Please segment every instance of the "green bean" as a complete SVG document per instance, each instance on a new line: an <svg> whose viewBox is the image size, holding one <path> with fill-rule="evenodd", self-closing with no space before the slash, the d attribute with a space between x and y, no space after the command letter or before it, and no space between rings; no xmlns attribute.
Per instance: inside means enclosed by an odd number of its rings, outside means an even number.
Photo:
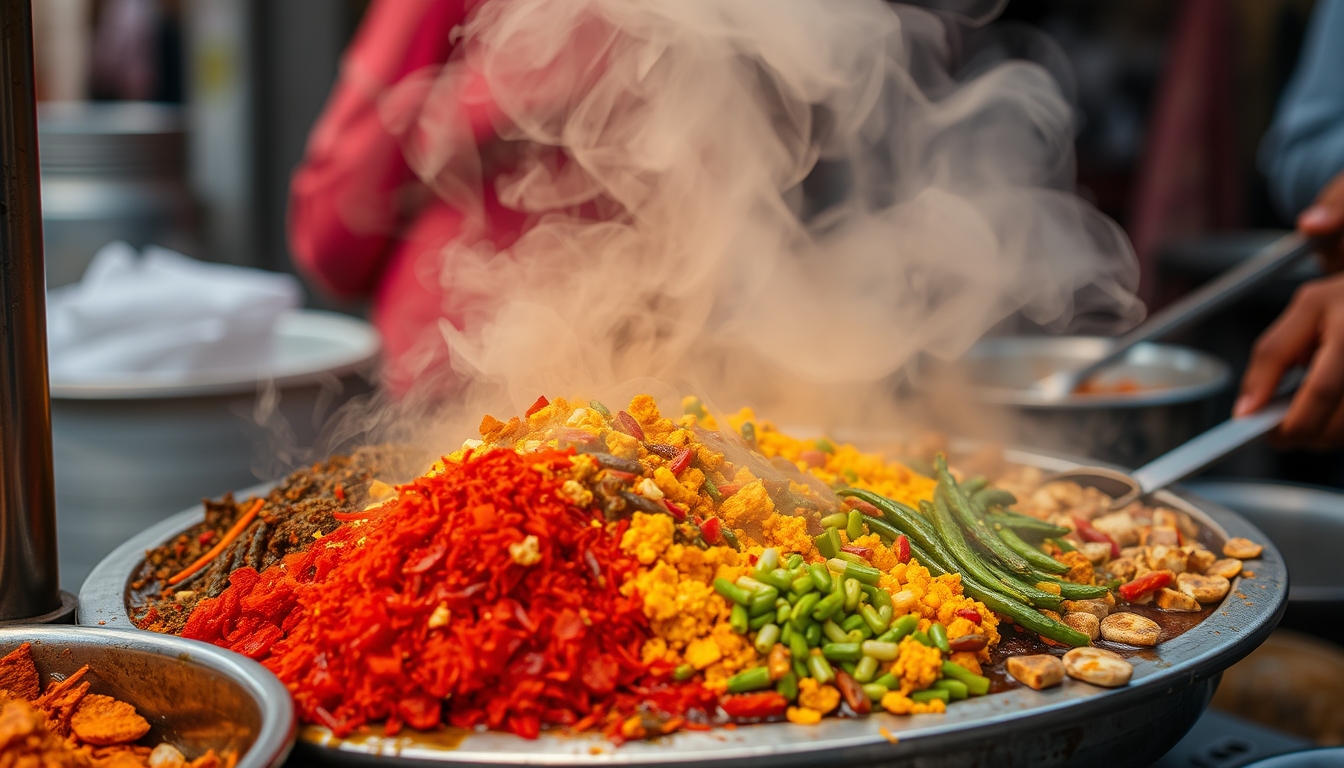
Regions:
<svg viewBox="0 0 1344 768"><path fill-rule="evenodd" d="M854 563L838 558L833 558L827 561L827 566L832 570L845 577L858 580L863 583L876 586L880 581L881 571L870 566Z"/></svg>
<svg viewBox="0 0 1344 768"><path fill-rule="evenodd" d="M867 626L865 626L859 629L852 630L847 633L847 638L849 642L860 643L870 638L874 635Z"/></svg>
<svg viewBox="0 0 1344 768"><path fill-rule="evenodd" d="M987 522L1011 528L1020 532L1030 533L1036 536L1047 537L1056 537L1066 535L1070 532L1070 529L1021 514L1003 512L1005 513L989 513L986 517Z"/></svg>
<svg viewBox="0 0 1344 768"><path fill-rule="evenodd" d="M829 661L858 661L862 656L861 646L856 643L827 643L822 645L822 653Z"/></svg>
<svg viewBox="0 0 1344 768"><path fill-rule="evenodd" d="M788 644L792 658L801 661L808 655L809 646L802 632L795 632L790 639Z"/></svg>
<svg viewBox="0 0 1344 768"><path fill-rule="evenodd" d="M1026 582L1020 577L1007 571L996 563L990 562L986 564L996 576L999 584L1018 591L1027 598L1026 602L1033 607L1055 610L1062 605L1062 595L1046 591Z"/></svg>
<svg viewBox="0 0 1344 768"><path fill-rule="evenodd" d="M865 622L875 635L879 635L887 631L889 627L889 622L882 619L877 609L869 605L862 605L859 611Z"/></svg>
<svg viewBox="0 0 1344 768"><path fill-rule="evenodd" d="M896 620L888 631L880 635L877 639L884 642L899 643L901 639L911 634L917 629L919 618L916 614L908 614Z"/></svg>
<svg viewBox="0 0 1344 768"><path fill-rule="evenodd" d="M781 631L778 625L770 623L761 627L754 642L754 646L758 653L762 655L768 655L780 637Z"/></svg>
<svg viewBox="0 0 1344 768"><path fill-rule="evenodd" d="M1072 552L1076 551L1076 547L1070 542L1065 539L1057 537L1047 539L1052 543L1059 547L1062 552Z"/></svg>
<svg viewBox="0 0 1344 768"><path fill-rule="evenodd" d="M800 554L795 553L788 556L787 566L789 570L793 570L801 566L805 563L805 558Z"/></svg>
<svg viewBox="0 0 1344 768"><path fill-rule="evenodd" d="M825 557L834 557L840 552L841 545L837 529L833 528L828 528L821 534L814 538L814 543L819 552Z"/></svg>
<svg viewBox="0 0 1344 768"><path fill-rule="evenodd" d="M723 499L721 492L710 478L706 475L702 488L715 504L721 503Z"/></svg>
<svg viewBox="0 0 1344 768"><path fill-rule="evenodd" d="M891 691L888 687L876 683L862 684L862 689L865 695L872 701L879 701Z"/></svg>
<svg viewBox="0 0 1344 768"><path fill-rule="evenodd" d="M791 614L791 607L785 600L785 605L778 607L775 616L775 623L783 625L787 622Z"/></svg>
<svg viewBox="0 0 1344 768"><path fill-rule="evenodd" d="M822 637L821 626L816 623L812 623L806 629L804 635L809 647L818 647L821 643Z"/></svg>
<svg viewBox="0 0 1344 768"><path fill-rule="evenodd" d="M940 455L935 460L939 483L938 489L942 494L955 518L970 536L974 540L1011 571L1021 574L1029 574L1031 570L1026 560L1008 547L979 515L972 502L966 497L948 471L945 458Z"/></svg>
<svg viewBox="0 0 1344 768"><path fill-rule="evenodd" d="M827 596L817 603L813 609L811 614L814 619L818 621L824 621L828 619L843 607L844 599L843 593L837 592Z"/></svg>
<svg viewBox="0 0 1344 768"><path fill-rule="evenodd" d="M716 591L726 598L740 605L745 605L751 602L753 595L751 591L739 587L726 579L720 577L714 580L713 585Z"/></svg>
<svg viewBox="0 0 1344 768"><path fill-rule="evenodd" d="M861 615L853 614L844 619L840 624L841 629L848 633L861 627L866 625L866 623Z"/></svg>
<svg viewBox="0 0 1344 768"><path fill-rule="evenodd" d="M758 630L776 621L774 612L768 612L749 618L748 626L749 630Z"/></svg>
<svg viewBox="0 0 1344 768"><path fill-rule="evenodd" d="M877 606L878 617L884 625L889 625L894 615L894 609L892 605L889 604L885 605Z"/></svg>
<svg viewBox="0 0 1344 768"><path fill-rule="evenodd" d="M771 683L768 669L762 666L746 670L730 677L727 683L727 689L729 693L743 693L758 690L769 687Z"/></svg>
<svg viewBox="0 0 1344 768"><path fill-rule="evenodd" d="M813 442L817 450L829 454L833 454L835 451L834 445L826 438L818 438Z"/></svg>
<svg viewBox="0 0 1344 768"><path fill-rule="evenodd" d="M951 701L957 701L967 699L969 695L969 690L967 685L959 680L951 679L942 679L935 682L931 688L948 691Z"/></svg>
<svg viewBox="0 0 1344 768"><path fill-rule="evenodd" d="M885 589L877 586L861 584L860 589L869 597L870 603L879 609L884 607L890 608L892 604L890 593Z"/></svg>
<svg viewBox="0 0 1344 768"><path fill-rule="evenodd" d="M899 679L889 672L878 677L874 682L874 683L885 687L889 689L899 689L900 685Z"/></svg>
<svg viewBox="0 0 1344 768"><path fill-rule="evenodd" d="M791 670L783 675L776 683L776 692L783 697L786 701L792 702L798 697L798 676Z"/></svg>
<svg viewBox="0 0 1344 768"><path fill-rule="evenodd" d="M973 673L960 665L949 661L943 661L941 671L944 677L961 682L967 687L969 694L979 696L988 694L991 681L986 677Z"/></svg>
<svg viewBox="0 0 1344 768"><path fill-rule="evenodd" d="M857 668L857 662L853 661L840 661L839 665L845 672L847 674L852 677Z"/></svg>
<svg viewBox="0 0 1344 768"><path fill-rule="evenodd" d="M811 611L821 599L821 595L815 592L811 592L802 596L793 607L790 622L797 630L805 630L811 622Z"/></svg>
<svg viewBox="0 0 1344 768"><path fill-rule="evenodd" d="M936 699L947 703L951 697L947 690L933 688L912 693L909 698L916 703L927 703Z"/></svg>
<svg viewBox="0 0 1344 768"><path fill-rule="evenodd" d="M1060 596L1065 599L1075 600L1086 599L1097 599L1104 598L1110 590L1106 587L1101 585L1084 585L1047 575L1041 574L1042 580L1058 585L1061 590Z"/></svg>
<svg viewBox="0 0 1344 768"><path fill-rule="evenodd" d="M871 682L876 675L879 666L878 659L870 655L864 655L864 657L859 661L853 674L855 681L862 684Z"/></svg>
<svg viewBox="0 0 1344 768"><path fill-rule="evenodd" d="M857 508L849 511L847 518L846 529L846 534L850 541L852 542L864 535L864 515Z"/></svg>
<svg viewBox="0 0 1344 768"><path fill-rule="evenodd" d="M776 568L765 571L756 571L753 578L775 588L781 592L790 590L792 587L793 580L788 571L781 568Z"/></svg>
<svg viewBox="0 0 1344 768"><path fill-rule="evenodd" d="M942 653L947 654L951 653L946 627L940 623L935 622L930 627L928 634L933 643Z"/></svg>
<svg viewBox="0 0 1344 768"><path fill-rule="evenodd" d="M820 653L814 653L807 656L806 663L811 677L821 684L829 683L835 679L834 669L826 658Z"/></svg>
<svg viewBox="0 0 1344 768"><path fill-rule="evenodd" d="M860 599L863 593L860 588L860 583L854 579L846 579L843 586L844 596L844 610L847 612L852 612L859 609Z"/></svg>
<svg viewBox="0 0 1344 768"><path fill-rule="evenodd" d="M823 562L813 562L813 564L808 566L808 577L812 579L812 585L817 587L818 592L831 592L831 574Z"/></svg>
<svg viewBox="0 0 1344 768"><path fill-rule="evenodd" d="M743 423L740 429L740 432L743 439L752 449L756 448L757 440L755 425L749 421Z"/></svg>
<svg viewBox="0 0 1344 768"><path fill-rule="evenodd" d="M609 409L602 403L594 398L589 401L589 407L597 412L605 419L609 421L613 416Z"/></svg>
<svg viewBox="0 0 1344 768"><path fill-rule="evenodd" d="M934 643L925 630L918 630L911 634L915 641L927 647L934 647Z"/></svg>
<svg viewBox="0 0 1344 768"><path fill-rule="evenodd" d="M933 519L937 532L959 566L963 577L968 576L983 584L999 587L998 576L988 568L988 564L980 559L970 548L956 523L953 519L942 494L937 494L932 507L935 513ZM1005 585L1000 590L1021 602L1028 602L1026 595Z"/></svg>
<svg viewBox="0 0 1344 768"><path fill-rule="evenodd" d="M839 559L852 563L863 565L868 565L870 561L857 554L841 550L836 556Z"/></svg>
<svg viewBox="0 0 1344 768"><path fill-rule="evenodd" d="M925 519L916 511L904 505L867 490L857 489L842 489L836 492L840 497L854 497L872 504L882 512L884 520L869 519L870 528L881 532L884 526L873 523L886 523L886 530L893 539L902 532L910 538L912 544L917 544L927 550L938 550L936 533Z"/></svg>
<svg viewBox="0 0 1344 768"><path fill-rule="evenodd" d="M844 512L839 512L825 516L820 519L820 524L825 528L839 528L845 526L848 520L848 515Z"/></svg>
<svg viewBox="0 0 1344 768"><path fill-rule="evenodd" d="M935 577L946 574L956 572L954 568L950 567L947 562L939 558L933 556L927 551L911 543L911 558L925 567Z"/></svg>
<svg viewBox="0 0 1344 768"><path fill-rule="evenodd" d="M1069 566L1047 555L1021 538L1013 528L1006 526L996 526L996 533L1005 544L1020 555L1035 569L1046 573L1061 574L1069 571Z"/></svg>
<svg viewBox="0 0 1344 768"><path fill-rule="evenodd" d="M782 628L780 638L780 642L791 648L792 646L792 638L797 634L791 624L785 620L778 622Z"/></svg>
<svg viewBox="0 0 1344 768"><path fill-rule="evenodd" d="M763 591L767 588L766 584L751 577L746 575L738 577L734 584L738 587L753 593L758 593Z"/></svg>
<svg viewBox="0 0 1344 768"><path fill-rule="evenodd" d="M1008 596L999 591L988 588L974 579L963 578L962 583L964 593L986 605L989 609L1009 617L1016 623L1047 638L1075 647L1090 645L1090 638L1086 635L1047 617L1022 602Z"/></svg>
<svg viewBox="0 0 1344 768"><path fill-rule="evenodd" d="M748 607L749 616L754 617L768 613L773 614L775 610L775 599L763 594L758 594L751 602Z"/></svg>
<svg viewBox="0 0 1344 768"><path fill-rule="evenodd" d="M734 630L740 634L746 634L749 629L749 618L746 608L740 604L734 604L730 614L730 625Z"/></svg>
<svg viewBox="0 0 1344 768"><path fill-rule="evenodd" d="M995 506L1007 508L1017 504L1017 498L1010 492L997 488L986 488L976 492L965 491L966 495L970 497L972 501L987 509Z"/></svg>
<svg viewBox="0 0 1344 768"><path fill-rule="evenodd" d="M822 625L822 632L824 636L832 642L838 642L842 643L848 641L847 631L833 621L827 620Z"/></svg>
<svg viewBox="0 0 1344 768"><path fill-rule="evenodd" d="M673 680L679 682L683 682L693 677L696 671L692 665L683 663L675 668L673 672Z"/></svg>
<svg viewBox="0 0 1344 768"><path fill-rule="evenodd" d="M808 574L797 578L792 581L790 587L790 592L796 595L802 595L816 589L816 584Z"/></svg>
<svg viewBox="0 0 1344 768"><path fill-rule="evenodd" d="M894 661L899 653L899 647L897 643L893 642L886 642L874 640L870 640L861 644L861 649L864 654L878 660L885 661Z"/></svg>
<svg viewBox="0 0 1344 768"><path fill-rule="evenodd" d="M810 677L810 672L805 660L807 655L800 657L793 657L791 660L791 666L795 676L799 679Z"/></svg>

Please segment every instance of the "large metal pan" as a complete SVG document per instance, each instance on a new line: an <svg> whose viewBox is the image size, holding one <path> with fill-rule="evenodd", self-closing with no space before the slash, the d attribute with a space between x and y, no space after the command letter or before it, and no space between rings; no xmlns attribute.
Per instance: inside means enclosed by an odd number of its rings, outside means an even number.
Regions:
<svg viewBox="0 0 1344 768"><path fill-rule="evenodd" d="M944 715L897 717L884 714L858 719L829 719L814 727L773 724L707 732L684 732L657 742L629 744L616 749L599 739L547 733L533 742L505 734L478 732L390 738L371 735L336 741L317 727L301 732L299 749L326 760L358 764L433 761L464 765L525 764L567 766L611 765L670 766L676 765L845 766L1142 766L1162 756L1193 724L1211 699L1221 672L1259 646L1281 617L1287 592L1287 575L1282 558L1262 533L1237 515L1191 496L1165 492L1156 497L1166 504L1187 512L1219 538L1242 536L1267 543L1252 580L1239 579L1224 604L1199 626L1136 658L1133 682L1123 689L1105 690L1069 680L1059 688L1040 692L1023 689L957 703ZM203 519L199 506L165 521L119 547L96 568L81 591L81 622L128 626L127 585L146 551ZM1032 452L1007 451L1008 461L1056 472L1077 465L1073 460Z"/></svg>

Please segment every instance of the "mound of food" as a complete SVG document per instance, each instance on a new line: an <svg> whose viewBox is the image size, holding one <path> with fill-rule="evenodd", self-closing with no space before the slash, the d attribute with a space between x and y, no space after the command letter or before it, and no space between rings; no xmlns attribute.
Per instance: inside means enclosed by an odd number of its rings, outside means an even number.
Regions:
<svg viewBox="0 0 1344 768"><path fill-rule="evenodd" d="M957 701L1021 685L1044 689L1072 678L1096 685L1124 685L1130 677L1124 649L1153 644L1189 626L1159 621L1168 610L1196 617L1227 593L1218 580L1232 565L1212 555L1187 517L1137 505L1109 514L1109 501L1074 487L1040 486L1040 476L1013 469L995 482L961 475L935 455L925 475L904 464L824 439L796 440L744 409L724 425L690 397L675 420L664 416L650 397L640 395L624 410L541 398L520 418L482 420L480 435L409 483L391 487L363 460L358 493L296 473L281 488L321 488L323 515L307 536L285 538L259 558L192 553L192 542L210 532L234 542L249 540L259 525L282 525L305 496L290 492L237 504L148 557L139 623L233 649L262 662L290 687L302 719L344 736L378 722L392 735L404 728L487 727L534 738L544 729L599 730L615 741L749 722L815 723L829 715L938 713ZM165 624L167 610L184 618Z"/></svg>

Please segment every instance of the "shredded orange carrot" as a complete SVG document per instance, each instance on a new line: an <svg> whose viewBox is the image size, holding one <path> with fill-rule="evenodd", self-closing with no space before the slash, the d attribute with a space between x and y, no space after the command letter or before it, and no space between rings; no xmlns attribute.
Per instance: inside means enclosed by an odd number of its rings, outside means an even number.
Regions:
<svg viewBox="0 0 1344 768"><path fill-rule="evenodd" d="M216 545L201 557L186 568L168 580L168 585L175 585L189 578L207 565L241 535L241 534L255 518L264 505L264 500L259 498L254 503L235 523Z"/></svg>

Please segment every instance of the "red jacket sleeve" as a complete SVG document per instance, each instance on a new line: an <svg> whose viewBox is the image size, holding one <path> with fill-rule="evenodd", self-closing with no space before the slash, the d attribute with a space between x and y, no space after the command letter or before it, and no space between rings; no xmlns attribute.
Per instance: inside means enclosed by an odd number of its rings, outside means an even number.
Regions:
<svg viewBox="0 0 1344 768"><path fill-rule="evenodd" d="M376 287L383 262L404 221L416 211L407 209L408 188L418 184L404 159L396 139L379 120L377 100L391 86L418 69L446 62L452 50L450 31L465 18L468 0L374 0L367 11L354 41L346 53L338 81L309 138L305 159L292 179L289 212L290 244L298 267L324 289L344 297L366 296Z"/></svg>

